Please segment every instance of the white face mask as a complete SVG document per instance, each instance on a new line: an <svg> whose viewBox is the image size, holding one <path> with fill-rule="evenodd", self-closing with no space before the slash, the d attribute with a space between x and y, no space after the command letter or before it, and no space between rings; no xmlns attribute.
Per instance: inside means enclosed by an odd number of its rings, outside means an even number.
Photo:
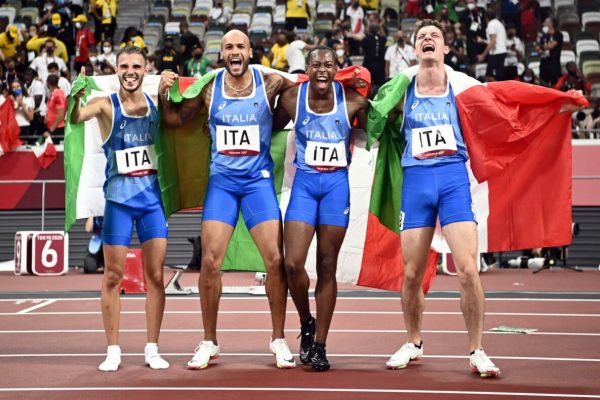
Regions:
<svg viewBox="0 0 600 400"><path fill-rule="evenodd" d="M467 6L468 9L472 11L472 9L473 11L476 7L474 3L468 3Z"/></svg>
<svg viewBox="0 0 600 400"><path fill-rule="evenodd" d="M111 53L112 49L111 47L103 47L103 50L104 54L108 54Z"/></svg>
<svg viewBox="0 0 600 400"><path fill-rule="evenodd" d="M542 31L545 35L546 34L549 32L549 27L545 26L542 27Z"/></svg>
<svg viewBox="0 0 600 400"><path fill-rule="evenodd" d="M81 29L82 28L82 24L79 22L77 22L76 21L75 26L77 29Z"/></svg>
<svg viewBox="0 0 600 400"><path fill-rule="evenodd" d="M340 57L344 56L345 52L343 49L336 49L336 56Z"/></svg>
<svg viewBox="0 0 600 400"><path fill-rule="evenodd" d="M95 64L97 62L97 58L94 56L90 56L90 58L89 59L92 64Z"/></svg>

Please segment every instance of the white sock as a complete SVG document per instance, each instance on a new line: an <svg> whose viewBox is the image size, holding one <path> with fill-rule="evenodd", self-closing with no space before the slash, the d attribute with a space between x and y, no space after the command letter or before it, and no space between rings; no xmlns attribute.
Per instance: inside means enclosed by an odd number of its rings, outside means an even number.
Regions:
<svg viewBox="0 0 600 400"><path fill-rule="evenodd" d="M106 372L112 372L117 371L120 365L121 361L121 351L120 346L116 345L111 345L107 347L107 354L106 358L98 367L99 370Z"/></svg>
<svg viewBox="0 0 600 400"><path fill-rule="evenodd" d="M156 369L166 369L170 367L169 363L160 356L158 352L158 347L157 343L147 343L144 350L145 358L145 363L151 367L149 368Z"/></svg>

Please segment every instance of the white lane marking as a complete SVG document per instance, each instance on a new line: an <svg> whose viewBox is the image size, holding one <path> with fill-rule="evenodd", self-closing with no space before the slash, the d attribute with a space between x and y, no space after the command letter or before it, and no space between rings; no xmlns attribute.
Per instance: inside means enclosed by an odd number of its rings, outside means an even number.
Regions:
<svg viewBox="0 0 600 400"><path fill-rule="evenodd" d="M16 312L19 315L26 314L31 311L33 311L51 304L57 301L56 299L49 299L33 306Z"/></svg>
<svg viewBox="0 0 600 400"><path fill-rule="evenodd" d="M15 388L0 388L0 392L30 392L51 391L55 392L94 391L113 392L120 391L143 392L153 392L157 391L170 392L281 392L316 392L339 393L375 393L417 394L446 395L491 396L516 396L539 397L562 398L578 398L599 399L600 395L544 393L534 392L503 392L481 391L467 391L399 389L355 388L296 388L274 387L80 387L62 388L58 387L36 388L17 387Z"/></svg>

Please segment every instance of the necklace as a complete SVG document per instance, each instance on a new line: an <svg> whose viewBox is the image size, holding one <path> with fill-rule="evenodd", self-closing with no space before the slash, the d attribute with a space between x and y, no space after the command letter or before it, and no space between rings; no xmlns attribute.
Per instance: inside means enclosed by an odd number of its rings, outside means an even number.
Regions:
<svg viewBox="0 0 600 400"><path fill-rule="evenodd" d="M225 84L232 90L237 93L240 93L245 91L252 85L253 81L251 78L250 81L244 88L240 89L238 89L234 87L229 83L228 82L226 77L225 75L224 80Z"/></svg>

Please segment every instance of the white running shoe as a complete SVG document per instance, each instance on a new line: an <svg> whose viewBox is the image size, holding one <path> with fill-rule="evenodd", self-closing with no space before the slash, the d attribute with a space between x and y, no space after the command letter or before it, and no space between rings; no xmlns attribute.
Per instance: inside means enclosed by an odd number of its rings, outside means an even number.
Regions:
<svg viewBox="0 0 600 400"><path fill-rule="evenodd" d="M155 343L147 343L144 350L145 360L145 364L149 366L152 369L156 370L169 368L169 363L160 356L158 352L158 345Z"/></svg>
<svg viewBox="0 0 600 400"><path fill-rule="evenodd" d="M107 347L107 354L106 358L98 367L99 370L105 372L113 372L117 371L120 365L121 361L121 348L117 345L112 345Z"/></svg>
<svg viewBox="0 0 600 400"><path fill-rule="evenodd" d="M423 355L423 343L419 348L414 343L408 342L403 345L399 350L394 353L386 363L387 369L401 369L406 367L410 361L420 359Z"/></svg>
<svg viewBox="0 0 600 400"><path fill-rule="evenodd" d="M470 357L470 365L472 372L480 375L480 377L487 378L493 378L499 376L501 373L499 368L493 363L482 349L476 349Z"/></svg>
<svg viewBox="0 0 600 400"><path fill-rule="evenodd" d="M195 348L195 353L193 357L187 364L187 368L191 370L197 370L207 368L209 360L218 358L220 349L218 345L216 345L211 341L203 341Z"/></svg>
<svg viewBox="0 0 600 400"><path fill-rule="evenodd" d="M275 355L277 368L286 369L294 368L296 365L294 358L285 339L283 338L278 338L270 341L270 351Z"/></svg>

